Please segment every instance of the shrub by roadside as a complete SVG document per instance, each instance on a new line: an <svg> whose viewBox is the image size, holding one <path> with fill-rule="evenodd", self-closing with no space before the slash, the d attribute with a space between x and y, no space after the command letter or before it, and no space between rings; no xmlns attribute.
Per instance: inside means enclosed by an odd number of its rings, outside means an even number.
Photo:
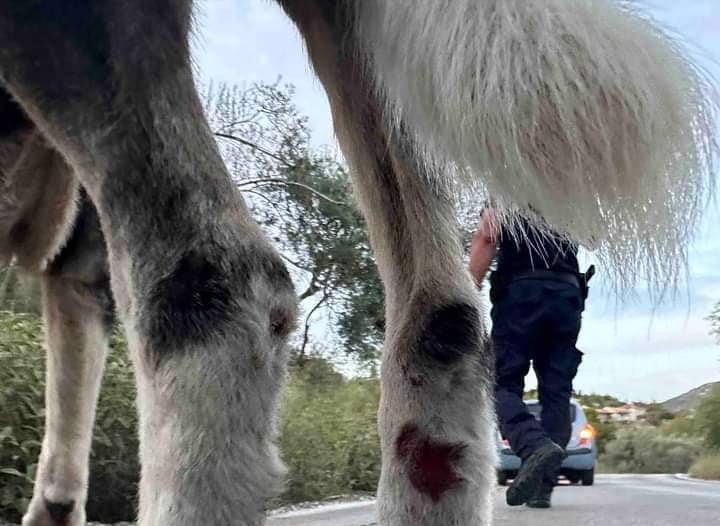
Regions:
<svg viewBox="0 0 720 526"><path fill-rule="evenodd" d="M706 447L712 451L720 451L720 386L716 386L713 390L699 405L694 416L705 442Z"/></svg>
<svg viewBox="0 0 720 526"><path fill-rule="evenodd" d="M0 312L0 460L0 518L13 522L18 522L30 499L44 427L44 414L45 358L43 324L36 315ZM113 522L134 517L138 475L134 380L123 341L115 335L112 340L112 350L108 358L101 396L98 407L91 458L90 488L87 507L89 519Z"/></svg>
<svg viewBox="0 0 720 526"><path fill-rule="evenodd" d="M274 504L320 499L333 495L375 491L380 469L379 439L377 432L377 414L380 392L378 379L345 379L333 369L331 364L320 358L309 358L301 369L293 369L283 409L280 443L281 452L288 469L285 491Z"/></svg>
<svg viewBox="0 0 720 526"><path fill-rule="evenodd" d="M720 480L720 453L715 453L713 454L706 454L697 459L690 468L689 473L691 477L708 480Z"/></svg>
<svg viewBox="0 0 720 526"><path fill-rule="evenodd" d="M28 314L13 314L0 311L0 409L0 494L0 518L17 523L32 494L32 485L42 438L43 418L44 368L44 352L42 348L42 324L36 316Z"/></svg>
<svg viewBox="0 0 720 526"><path fill-rule="evenodd" d="M656 428L619 430L616 439L607 444L605 455L601 458L605 470L617 473L633 473L642 474L665 473L687 473L690 467L703 453L702 438L683 436L667 436Z"/></svg>
<svg viewBox="0 0 720 526"><path fill-rule="evenodd" d="M309 357L302 368L292 368L282 414L280 446L289 471L284 493L270 503L271 507L347 494L374 493L379 474L380 458L376 419L380 383L375 379L344 379L326 359ZM42 321L35 315L0 311L0 456L0 522L17 523L30 498L44 426L45 353ZM98 408L91 459L90 487L87 506L89 520L107 524L132 520L135 515L138 475L135 397L134 379L123 340L116 334L107 364Z"/></svg>

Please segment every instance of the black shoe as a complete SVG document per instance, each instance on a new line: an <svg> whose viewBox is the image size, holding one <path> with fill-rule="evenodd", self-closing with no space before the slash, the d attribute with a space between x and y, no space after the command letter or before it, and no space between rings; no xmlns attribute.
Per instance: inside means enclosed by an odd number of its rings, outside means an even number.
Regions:
<svg viewBox="0 0 720 526"><path fill-rule="evenodd" d="M524 461L520 470L506 493L506 503L511 506L518 506L526 503L541 490L544 480L558 471L565 456L564 450L553 442L549 442L534 452Z"/></svg>
<svg viewBox="0 0 720 526"><path fill-rule="evenodd" d="M549 488L546 484L543 484L538 492L534 495L526 502L526 506L531 508L542 509L547 509L551 508L551 498L553 489L551 485Z"/></svg>

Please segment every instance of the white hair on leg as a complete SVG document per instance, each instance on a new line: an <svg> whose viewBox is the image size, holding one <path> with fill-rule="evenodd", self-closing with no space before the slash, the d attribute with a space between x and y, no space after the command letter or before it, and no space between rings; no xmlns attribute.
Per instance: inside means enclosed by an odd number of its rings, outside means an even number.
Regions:
<svg viewBox="0 0 720 526"><path fill-rule="evenodd" d="M356 34L378 88L387 101L388 116L409 134L439 182L447 186L461 180L463 189L490 194L510 221L517 210L543 217L550 225L586 245L597 246L601 257L615 268L618 284L627 285L642 274L661 287L672 283L684 265L686 247L700 215L718 151L716 140L717 97L707 74L691 60L680 39L662 28L633 2L606 0L444 0L366 0L356 3Z"/></svg>
<svg viewBox="0 0 720 526"><path fill-rule="evenodd" d="M85 507L89 474L89 460L96 407L108 346L105 322L106 313L95 288L90 285L56 276L43 275L44 309L47 328L47 365L45 433L34 486L33 496L22 522L22 526L86 526Z"/></svg>

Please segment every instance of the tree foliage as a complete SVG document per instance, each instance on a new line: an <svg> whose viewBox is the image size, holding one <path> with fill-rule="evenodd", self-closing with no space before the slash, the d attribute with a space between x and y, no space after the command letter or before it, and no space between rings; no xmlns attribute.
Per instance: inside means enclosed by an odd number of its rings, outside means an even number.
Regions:
<svg viewBox="0 0 720 526"><path fill-rule="evenodd" d="M611 395L591 393L589 394L583 393L578 391L574 396L584 408L591 408L598 409L606 407L619 407L625 405L625 402Z"/></svg>
<svg viewBox="0 0 720 526"><path fill-rule="evenodd" d="M576 400L583 408L588 409L588 408L599 409L605 407L619 407L625 405L625 402L611 395L591 393L588 394L578 391L573 393L572 398ZM524 399L528 400L532 399L537 400L539 397L538 389L534 388L529 390L524 393Z"/></svg>
<svg viewBox="0 0 720 526"><path fill-rule="evenodd" d="M278 505L324 498L340 494L375 491L380 469L380 453L376 422L380 391L378 377L345 379L328 360L311 355L307 357L303 367L292 367L280 421L281 435L279 439L283 458L289 469L287 484L283 493L271 504ZM31 497L39 452L44 430L45 351L42 321L37 315L0 311L0 465L0 522L18 523ZM117 332L112 339L112 347L104 373L103 387L98 405L90 463L90 477L87 510L89 520L104 523L133 520L136 513L136 499L139 474L135 384L123 337Z"/></svg>
<svg viewBox="0 0 720 526"><path fill-rule="evenodd" d="M710 480L720 481L720 453L717 452L704 455L696 460L689 470L689 475L694 478Z"/></svg>
<svg viewBox="0 0 720 526"><path fill-rule="evenodd" d="M702 400L695 412L695 420L704 438L706 447L720 453L720 386L714 388L712 392Z"/></svg>
<svg viewBox="0 0 720 526"><path fill-rule="evenodd" d="M668 436L664 434L658 428L640 428L632 429L628 428L619 432L614 440L607 445L603 459L606 468L618 473L686 473L690 467L703 453L703 448L700 440L694 437Z"/></svg>
<svg viewBox="0 0 720 526"><path fill-rule="evenodd" d="M648 405L645 410L644 420L648 424L655 427L660 426L663 422L675 419L674 414L668 410L660 403L654 403Z"/></svg>
<svg viewBox="0 0 720 526"><path fill-rule="evenodd" d="M18 522L30 499L44 430L44 400L45 370L44 332L41 319L33 314L0 311L0 405L3 409L0 413L0 519ZM102 391L98 405L91 457L90 486L87 505L88 518L110 522L132 518L135 513L139 465L137 459L137 421L135 407L135 385L123 338L116 334L112 338L112 351L108 357Z"/></svg>
<svg viewBox="0 0 720 526"><path fill-rule="evenodd" d="M222 85L208 88L205 99L211 126L219 139L222 153L238 186L246 196L255 216L280 247L300 287L299 294L306 315L297 345L301 357L306 354L311 336L311 318L321 312L329 314L335 334L346 351L364 360L374 359L384 331L383 291L372 256L363 218L352 204L348 170L328 151L312 146L306 118L299 113L292 100L294 93L292 86L259 84L246 89Z"/></svg>
<svg viewBox="0 0 720 526"><path fill-rule="evenodd" d="M289 502L316 500L332 495L362 492L374 493L380 473L380 448L376 422L380 393L379 381L375 378L359 378L348 380L337 373L330 362L318 357L309 357L304 367L291 369L291 380L284 405L280 441L281 452L289 470L282 501Z"/></svg>

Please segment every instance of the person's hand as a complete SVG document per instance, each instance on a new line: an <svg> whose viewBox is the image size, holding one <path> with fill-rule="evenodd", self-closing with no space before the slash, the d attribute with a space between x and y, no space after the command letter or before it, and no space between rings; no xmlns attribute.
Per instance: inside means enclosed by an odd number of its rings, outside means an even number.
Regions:
<svg viewBox="0 0 720 526"><path fill-rule="evenodd" d="M474 239L478 237L477 242L489 245L495 245L497 241L499 226L499 221L496 210L492 208L486 208L481 215L481 220L477 230L474 235Z"/></svg>
<svg viewBox="0 0 720 526"><path fill-rule="evenodd" d="M481 284L488 270L496 251L499 226L497 215L494 209L488 208L483 212L480 224L473 236L471 245L469 270L478 286Z"/></svg>

